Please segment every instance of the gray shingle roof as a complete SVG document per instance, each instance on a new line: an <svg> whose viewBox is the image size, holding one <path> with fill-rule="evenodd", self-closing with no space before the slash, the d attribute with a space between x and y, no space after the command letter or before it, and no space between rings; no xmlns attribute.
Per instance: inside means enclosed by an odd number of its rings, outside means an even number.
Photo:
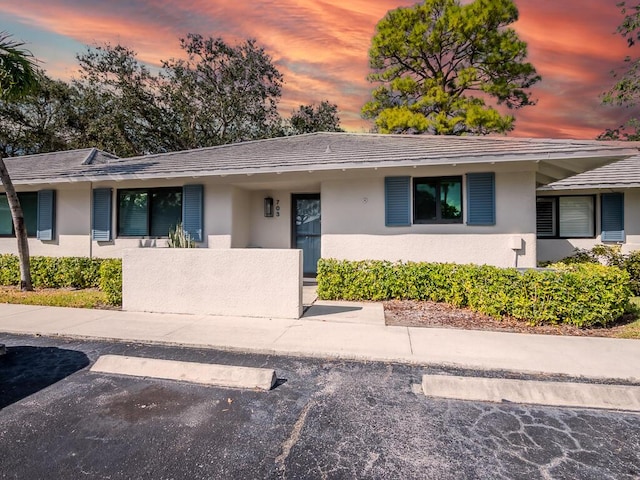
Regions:
<svg viewBox="0 0 640 480"><path fill-rule="evenodd" d="M72 179L78 177L85 168L90 165L103 165L119 157L94 148L81 149L7 158L3 159L14 183L26 183L30 181L44 181L56 179L61 182L66 178Z"/></svg>
<svg viewBox="0 0 640 480"><path fill-rule="evenodd" d="M624 188L636 188L640 187L640 154L632 157L561 180L542 187L538 190L564 190L587 189Z"/></svg>
<svg viewBox="0 0 640 480"><path fill-rule="evenodd" d="M637 149L631 150L628 144L582 140L558 140L499 137L463 137L356 134L350 133L316 133L255 141L178 152L119 159L98 150L93 161L73 163L72 152L59 152L51 157L36 156L8 159L7 165L16 183L83 181L189 177L287 172L407 166L526 161L550 162L576 159L569 173L558 174L553 180L638 153Z"/></svg>

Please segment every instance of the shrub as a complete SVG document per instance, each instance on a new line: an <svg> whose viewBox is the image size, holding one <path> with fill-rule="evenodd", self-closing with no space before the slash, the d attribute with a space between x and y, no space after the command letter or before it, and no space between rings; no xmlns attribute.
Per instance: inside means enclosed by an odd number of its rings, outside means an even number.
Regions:
<svg viewBox="0 0 640 480"><path fill-rule="evenodd" d="M32 256L30 260L32 280L34 287L43 288L54 288L69 287L82 289L87 288L100 288L107 296L109 303L120 306L122 299L122 261L118 259L105 259L81 257L52 257ZM18 285L20 280L18 256L8 254L0 254L0 285Z"/></svg>
<svg viewBox="0 0 640 480"><path fill-rule="evenodd" d="M583 249L576 249L572 255L561 260L557 263L568 264L598 263L610 266L615 266L627 271L630 277L629 285L634 296L640 296L640 251L634 251L626 255L621 253L621 247L618 245L600 245L596 245L589 250Z"/></svg>
<svg viewBox="0 0 640 480"><path fill-rule="evenodd" d="M102 259L92 259L84 257L50 257L34 256L30 258L32 282L35 287L50 288L70 287L75 288L89 288L98 286L99 269ZM0 256L0 285L18 285L20 280L18 256L8 254Z"/></svg>
<svg viewBox="0 0 640 480"><path fill-rule="evenodd" d="M192 239L189 233L185 231L181 222L178 222L175 228L171 228L169 231L168 248L196 248L196 244L194 239Z"/></svg>
<svg viewBox="0 0 640 480"><path fill-rule="evenodd" d="M18 285L20 281L19 260L17 256L9 254L0 254L0 285Z"/></svg>
<svg viewBox="0 0 640 480"><path fill-rule="evenodd" d="M640 296L640 250L636 250L627 254L622 267L629 273L630 277L630 287L632 291L635 296Z"/></svg>
<svg viewBox="0 0 640 480"><path fill-rule="evenodd" d="M106 294L108 302L113 305L122 305L122 260L118 259L106 259L102 261L99 273L100 273L99 288Z"/></svg>
<svg viewBox="0 0 640 480"><path fill-rule="evenodd" d="M460 307L467 307L477 312L497 317L508 315L534 324L547 323L570 323L580 327L608 323L620 317L627 306L630 294L628 273L616 267L609 267L597 264L555 265L553 269L539 271L530 269L522 273L513 268L507 269L490 266L465 265L430 263L371 261L340 261L333 259L320 259L318 266L318 296L323 299L368 300L407 299L441 301Z"/></svg>

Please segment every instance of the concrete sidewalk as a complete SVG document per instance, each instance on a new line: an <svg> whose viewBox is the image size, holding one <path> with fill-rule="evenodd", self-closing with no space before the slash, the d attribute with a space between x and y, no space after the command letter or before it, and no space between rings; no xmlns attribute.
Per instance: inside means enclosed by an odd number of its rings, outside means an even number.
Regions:
<svg viewBox="0 0 640 480"><path fill-rule="evenodd" d="M142 313L115 311L0 304L0 332L52 336L63 336L204 347L238 351L309 357L320 357L454 366L464 368L490 370L503 370L527 373L560 374L576 377L623 380L640 382L640 341L589 337L569 337L433 328L386 327L381 303L330 302L316 301L299 320Z"/></svg>

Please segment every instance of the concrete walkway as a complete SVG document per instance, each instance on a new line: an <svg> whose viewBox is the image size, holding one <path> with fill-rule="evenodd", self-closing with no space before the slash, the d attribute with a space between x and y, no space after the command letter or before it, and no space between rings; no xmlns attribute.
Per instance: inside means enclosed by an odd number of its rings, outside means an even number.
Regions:
<svg viewBox="0 0 640 480"><path fill-rule="evenodd" d="M432 328L385 327L382 304L376 303L315 301L299 320L142 313L19 305L0 304L0 332L52 336L63 336L204 347L238 351L309 357L317 357L443 365L474 369L513 371L527 373L562 374L577 377L623 380L640 382L640 341L589 337L569 337ZM307 291L305 302L310 303L314 300Z"/></svg>

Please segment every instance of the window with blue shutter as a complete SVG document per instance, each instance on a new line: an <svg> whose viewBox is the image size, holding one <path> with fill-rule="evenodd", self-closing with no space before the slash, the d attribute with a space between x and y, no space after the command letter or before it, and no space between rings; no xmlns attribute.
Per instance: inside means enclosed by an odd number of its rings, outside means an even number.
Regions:
<svg viewBox="0 0 640 480"><path fill-rule="evenodd" d="M625 242L624 219L624 193L607 193L601 195L601 241L606 242Z"/></svg>
<svg viewBox="0 0 640 480"><path fill-rule="evenodd" d="M117 233L118 237L140 237L167 238L170 230L176 227L182 220L182 187L163 187L163 188L118 190L118 212Z"/></svg>
<svg viewBox="0 0 640 480"><path fill-rule="evenodd" d="M495 176L492 171L487 173L470 173L466 175L467 185L467 225L495 225L496 221L495 208Z"/></svg>
<svg viewBox="0 0 640 480"><path fill-rule="evenodd" d="M37 233L37 226L38 196L37 192L19 192L17 194L23 213L23 217L28 237L36 237ZM0 194L0 237L11 236L15 236L13 221L6 194Z"/></svg>
<svg viewBox="0 0 640 480"><path fill-rule="evenodd" d="M112 209L112 189L109 188L93 189L93 198L92 215L93 219L92 228L92 239L98 241L111 241Z"/></svg>
<svg viewBox="0 0 640 480"><path fill-rule="evenodd" d="M38 192L37 199L37 239L44 241L52 241L55 237L55 191L51 190L43 190Z"/></svg>
<svg viewBox="0 0 640 480"><path fill-rule="evenodd" d="M385 226L410 226L411 222L410 215L410 177L385 177Z"/></svg>
<svg viewBox="0 0 640 480"><path fill-rule="evenodd" d="M189 234L191 238L197 242L203 241L203 208L204 194L202 185L186 185L183 187L182 204L182 210L183 230Z"/></svg>
<svg viewBox="0 0 640 480"><path fill-rule="evenodd" d="M413 179L413 220L415 224L444 223L462 223L463 216L462 201L462 186L463 184L461 175L451 177L426 177Z"/></svg>

